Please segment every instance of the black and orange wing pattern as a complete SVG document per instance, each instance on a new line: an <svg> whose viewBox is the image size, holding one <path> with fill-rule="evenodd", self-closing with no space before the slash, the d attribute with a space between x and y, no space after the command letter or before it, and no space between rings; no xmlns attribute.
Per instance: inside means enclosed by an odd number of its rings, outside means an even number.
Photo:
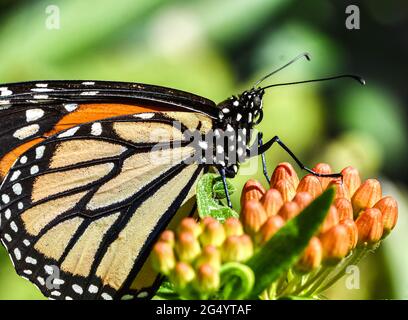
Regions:
<svg viewBox="0 0 408 320"><path fill-rule="evenodd" d="M214 102L199 96L178 90L144 84L120 82L90 81L50 81L46 82L30 82L10 84L5 84L0 87L0 182L4 177L16 158L29 148L60 131L73 127L77 124L99 120L116 116L152 111L193 111L202 113L211 118L216 118L216 111Z"/></svg>
<svg viewBox="0 0 408 320"><path fill-rule="evenodd" d="M0 215L0 235L2 243L7 249L18 273L38 286L45 296L58 299L107 299L149 297L158 280L146 262L152 245L160 232L175 217L177 210L194 195L194 184L205 167L200 164L184 161L196 152L183 132L197 130L204 134L213 127L211 113L195 112L192 105L178 106L151 98L150 105L146 98L132 101L116 97L113 89L97 99L96 89L89 95L96 99L75 100L79 92L72 96L55 93L59 82L35 87L54 90L34 93L44 95L40 98L31 96L36 101L34 106L24 90L20 92L10 85L3 89L0 115L14 123L14 127L0 138L4 146L2 162L8 165L0 191L1 202ZM19 130L36 123L41 128L34 134L23 134L25 138L13 145L3 143ZM87 89L88 84L74 82L67 91L76 86ZM26 119L15 120L13 114L23 115ZM180 128L173 126L174 120L180 124ZM91 85L101 91L102 85ZM12 94L3 94L8 89Z"/></svg>

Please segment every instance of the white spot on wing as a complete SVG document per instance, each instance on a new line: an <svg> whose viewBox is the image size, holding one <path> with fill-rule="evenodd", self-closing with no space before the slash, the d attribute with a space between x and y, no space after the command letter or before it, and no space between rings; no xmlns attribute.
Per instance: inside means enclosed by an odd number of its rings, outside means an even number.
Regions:
<svg viewBox="0 0 408 320"><path fill-rule="evenodd" d="M44 269L46 272L46 273L51 275L52 273L53 275L54 270L52 266L48 265L46 265L45 264Z"/></svg>
<svg viewBox="0 0 408 320"><path fill-rule="evenodd" d="M86 81L81 83L84 85L89 85L90 86L95 85L95 82L91 81Z"/></svg>
<svg viewBox="0 0 408 320"><path fill-rule="evenodd" d="M36 108L38 109L32 109L26 110L26 121L29 122L35 121L39 119L44 116L44 112L42 109Z"/></svg>
<svg viewBox="0 0 408 320"><path fill-rule="evenodd" d="M73 284L75 285L72 285L72 288L76 293L81 294L83 293L83 291L82 287L77 284Z"/></svg>
<svg viewBox="0 0 408 320"><path fill-rule="evenodd" d="M53 284L56 285L61 285L65 283L65 281L61 279L57 278L56 277L53 281Z"/></svg>
<svg viewBox="0 0 408 320"><path fill-rule="evenodd" d="M40 146L38 147L37 147L35 151L36 153L36 159L41 159L43 157L45 149L45 146Z"/></svg>
<svg viewBox="0 0 408 320"><path fill-rule="evenodd" d="M33 175L39 172L39 167L36 165L32 166L30 169L30 173Z"/></svg>
<svg viewBox="0 0 408 320"><path fill-rule="evenodd" d="M15 255L16 260L20 260L21 258L21 253L19 249L17 248L15 248L13 252L14 252L14 257Z"/></svg>
<svg viewBox="0 0 408 320"><path fill-rule="evenodd" d="M40 285L44 286L45 282L44 278L40 277L37 277L37 281L41 284Z"/></svg>
<svg viewBox="0 0 408 320"><path fill-rule="evenodd" d="M11 229L15 232L18 232L18 228L15 222L13 220L10 224Z"/></svg>
<svg viewBox="0 0 408 320"><path fill-rule="evenodd" d="M23 164L25 164L27 162L28 158L26 156L22 156L20 159L20 163Z"/></svg>
<svg viewBox="0 0 408 320"><path fill-rule="evenodd" d="M8 96L13 94L13 92L6 87L2 87L1 89L0 87L0 96Z"/></svg>
<svg viewBox="0 0 408 320"><path fill-rule="evenodd" d="M26 262L26 263L35 265L37 264L37 260L33 258L28 256L28 258L27 256L25 260Z"/></svg>
<svg viewBox="0 0 408 320"><path fill-rule="evenodd" d="M75 111L78 108L78 104L67 104L63 106L65 107L64 108L69 112Z"/></svg>
<svg viewBox="0 0 408 320"><path fill-rule="evenodd" d="M90 285L88 289L89 292L92 293L97 293L98 291L98 287L94 285Z"/></svg>
<svg viewBox="0 0 408 320"><path fill-rule="evenodd" d="M18 138L16 139L22 140L34 135L35 134L39 131L39 127L40 128L38 124L32 124L19 129L14 132L13 137Z"/></svg>
<svg viewBox="0 0 408 320"><path fill-rule="evenodd" d="M14 171L10 179L10 181L14 181L20 176L21 172L20 170L15 170L17 171Z"/></svg>
<svg viewBox="0 0 408 320"><path fill-rule="evenodd" d="M66 131L58 135L59 138L68 137L73 136L79 129L79 127L75 127L70 129L69 129Z"/></svg>
<svg viewBox="0 0 408 320"><path fill-rule="evenodd" d="M136 118L145 119L149 119L153 117L154 115L154 113L141 113L139 114L135 114L134 117Z"/></svg>
<svg viewBox="0 0 408 320"><path fill-rule="evenodd" d="M9 203L10 199L10 198L7 194L3 194L1 198L4 204L5 204Z"/></svg>
<svg viewBox="0 0 408 320"><path fill-rule="evenodd" d="M21 195L22 191L22 187L20 183L18 183L12 186L13 192L17 195Z"/></svg>
<svg viewBox="0 0 408 320"><path fill-rule="evenodd" d="M113 300L112 296L106 293L102 293L104 294L101 294L101 297L105 300Z"/></svg>
<svg viewBox="0 0 408 320"><path fill-rule="evenodd" d="M97 122L93 124L92 125L91 130L91 134L95 136L98 136L102 134L102 127L101 123Z"/></svg>
<svg viewBox="0 0 408 320"><path fill-rule="evenodd" d="M11 210L9 209L8 208L5 212L5 217L8 221L10 219L11 215Z"/></svg>
<svg viewBox="0 0 408 320"><path fill-rule="evenodd" d="M5 234L4 237L8 242L11 242L12 240L11 236L9 234Z"/></svg>

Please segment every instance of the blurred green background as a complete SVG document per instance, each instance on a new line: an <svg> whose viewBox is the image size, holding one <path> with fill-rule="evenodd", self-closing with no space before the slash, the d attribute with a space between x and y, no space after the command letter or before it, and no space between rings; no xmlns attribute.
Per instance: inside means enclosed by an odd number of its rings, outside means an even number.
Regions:
<svg viewBox="0 0 408 320"><path fill-rule="evenodd" d="M408 242L407 199L407 106L406 73L408 3L404 1L354 1L360 8L360 30L348 30L345 26L347 1L243 0L135 0L74 0L32 1L0 0L0 82L48 79L95 79L129 81L156 84L193 92L218 102L251 86L259 78L305 50L312 54L312 62L300 61L268 80L272 83L308 79L340 73L355 73L364 76L368 85L363 87L351 81L341 80L334 82L274 88L265 95L264 103L266 116L259 128L266 138L278 135L303 161L311 166L318 162L328 162L336 172L348 165L358 167L363 178L378 177L384 185L384 194L391 194L398 198L400 209L399 224L377 252L361 263L361 289L347 291L343 278L327 294L328 298L347 299L408 299L408 254L405 247ZM0 248L0 299L43 299L34 285L16 276L5 250ZM278 162L291 160L275 146L266 156L271 171ZM242 175L233 180L240 189L248 176ZM260 170L256 177L264 181ZM237 192L233 202L238 205Z"/></svg>

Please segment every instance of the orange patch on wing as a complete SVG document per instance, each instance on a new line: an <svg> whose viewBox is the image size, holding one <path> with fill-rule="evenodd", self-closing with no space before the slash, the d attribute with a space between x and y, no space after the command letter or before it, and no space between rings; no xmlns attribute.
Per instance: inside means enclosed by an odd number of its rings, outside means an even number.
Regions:
<svg viewBox="0 0 408 320"><path fill-rule="evenodd" d="M43 138L36 138L25 143L12 150L3 157L0 161L0 180L5 177L17 158L20 156L30 148L35 145L43 141L45 139Z"/></svg>
<svg viewBox="0 0 408 320"><path fill-rule="evenodd" d="M122 104L106 104L103 103L99 104L80 104L78 108L74 111L61 118L59 122L55 125L53 129L43 135L46 137L56 134L61 131L68 129L82 123L90 122L113 117L146 112L156 112L175 111L175 108L171 108L148 106L141 106ZM35 138L35 139L28 141L7 153L4 157L0 159L0 181L4 178L17 158L19 157L31 147L43 141L45 138Z"/></svg>
<svg viewBox="0 0 408 320"><path fill-rule="evenodd" d="M65 130L82 123L90 122L104 119L114 117L126 115L130 114L134 114L146 112L161 112L168 111L168 108L158 107L139 106L122 104L83 104L78 107L78 109L65 116L55 125L54 129L47 133L47 135L53 135L63 130Z"/></svg>

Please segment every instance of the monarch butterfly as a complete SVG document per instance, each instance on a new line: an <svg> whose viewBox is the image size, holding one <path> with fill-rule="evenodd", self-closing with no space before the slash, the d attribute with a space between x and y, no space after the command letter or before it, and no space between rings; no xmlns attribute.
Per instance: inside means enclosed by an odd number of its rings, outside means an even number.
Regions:
<svg viewBox="0 0 408 320"><path fill-rule="evenodd" d="M211 167L217 168L223 179L235 176L240 162L245 161L255 149L262 155L276 142L282 146L304 170L317 174L304 166L276 136L263 145L261 133L253 145L249 146L252 128L263 119L262 98L266 89L273 86L259 87L260 82L307 54L302 54L284 66L264 77L251 89L217 104L205 98L189 93L157 86L135 83L92 81L47 81L7 84L0 86L0 178L2 182L0 189L0 240L8 251L17 273L37 285L45 296L57 299L100 299L145 298L152 296L161 279L150 270L150 264L146 263L152 246L159 233L174 219L179 208L184 207L182 215L188 214L194 206L194 186L199 176ZM232 153L237 156L233 162L219 142L211 147L206 142L190 145L192 134L207 135L221 130L231 134ZM188 163L184 160L209 148L212 156ZM176 151L181 153L179 161L154 163L153 158L171 159ZM164 130L166 138L150 137L155 129ZM362 80L352 74L312 80L305 82L347 77ZM162 150L153 150L158 144ZM173 125L174 120L179 124L178 128ZM264 174L268 177L264 164Z"/></svg>

